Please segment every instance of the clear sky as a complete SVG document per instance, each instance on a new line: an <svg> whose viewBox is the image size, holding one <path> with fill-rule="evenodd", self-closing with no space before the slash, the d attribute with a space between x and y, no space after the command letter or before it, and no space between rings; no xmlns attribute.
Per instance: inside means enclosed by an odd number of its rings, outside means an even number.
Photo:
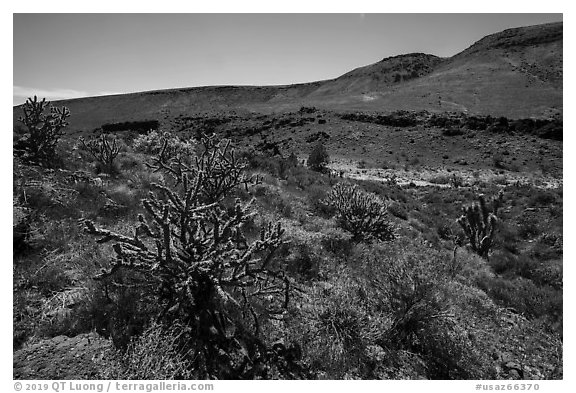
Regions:
<svg viewBox="0 0 576 393"><path fill-rule="evenodd" d="M376 62L386 57L413 52L423 52L445 57L457 54L484 36L507 28L562 21L562 14L14 14L13 43L13 101L15 105L24 102L27 97L35 94L52 100L77 97L183 87L214 85L268 85L297 83L334 78L355 68Z"/></svg>

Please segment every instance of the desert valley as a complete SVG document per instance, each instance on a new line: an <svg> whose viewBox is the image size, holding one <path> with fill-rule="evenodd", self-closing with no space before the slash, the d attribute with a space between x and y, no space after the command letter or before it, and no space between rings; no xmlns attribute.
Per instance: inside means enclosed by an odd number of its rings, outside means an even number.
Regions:
<svg viewBox="0 0 576 393"><path fill-rule="evenodd" d="M329 80L284 86L207 86L42 102L42 96L14 107L13 243L14 379L563 379L563 29L562 22L497 31L450 58L421 53L399 54Z"/></svg>

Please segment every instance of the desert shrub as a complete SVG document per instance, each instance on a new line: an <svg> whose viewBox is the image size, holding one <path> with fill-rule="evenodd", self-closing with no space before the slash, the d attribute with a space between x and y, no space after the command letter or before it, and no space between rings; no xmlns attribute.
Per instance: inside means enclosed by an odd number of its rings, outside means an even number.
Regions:
<svg viewBox="0 0 576 393"><path fill-rule="evenodd" d="M288 196L280 192L276 188L272 188L264 185L258 185L254 187L254 194L257 198L258 202L262 203L263 205L276 211L281 215L288 218L292 217L293 213L293 208L290 200Z"/></svg>
<svg viewBox="0 0 576 393"><path fill-rule="evenodd" d="M499 248L501 248L515 254L519 253L519 242L520 238L519 236L518 229L516 226L506 222L501 222L499 226L498 236L495 240L495 244Z"/></svg>
<svg viewBox="0 0 576 393"><path fill-rule="evenodd" d="M103 282L84 291L79 291L75 288L68 292L58 292L53 300L60 303L51 317L44 319L38 329L40 336L53 337L60 335L74 336L78 334L94 331L103 336L110 339L117 348L125 350L132 339L142 333L150 318L154 316L157 309L153 301L152 288L138 287L130 287L142 283L141 278L125 274L113 281Z"/></svg>
<svg viewBox="0 0 576 393"><path fill-rule="evenodd" d="M453 380L472 379L495 379L495 374L487 355L470 337L470 331L465 327L451 319L445 318L432 320L425 328L425 334L421 335L418 350L427 363L427 376L431 379Z"/></svg>
<svg viewBox="0 0 576 393"><path fill-rule="evenodd" d="M306 190L310 188L314 185L326 185L330 184L330 179L317 172L311 170L304 167L295 167L290 170L287 179L287 183L288 187L293 188L302 189Z"/></svg>
<svg viewBox="0 0 576 393"><path fill-rule="evenodd" d="M481 193L478 197L478 203L463 208L463 215L457 220L464 232L472 250L482 257L487 259L491 248L494 242L495 231L498 220L497 215L498 210L502 203L503 199L503 194L501 191L497 197L492 199L492 206L490 209L487 205L484 197Z"/></svg>
<svg viewBox="0 0 576 393"><path fill-rule="evenodd" d="M286 271L294 275L298 275L305 279L309 280L317 277L320 269L320 257L316 254L311 246L307 242L295 239L290 242L290 246L288 254L285 259L286 267Z"/></svg>
<svg viewBox="0 0 576 393"><path fill-rule="evenodd" d="M318 141L314 146L307 160L307 166L311 169L315 171L322 172L326 170L328 165L330 161L329 155L325 147L321 141Z"/></svg>
<svg viewBox="0 0 576 393"><path fill-rule="evenodd" d="M563 252L563 240L562 236L554 233L544 233L539 237L537 241L532 243L532 245L529 249L528 252L530 256L539 260L544 261L556 259L561 259Z"/></svg>
<svg viewBox="0 0 576 393"><path fill-rule="evenodd" d="M329 329L329 335L332 339L331 355L336 361L341 360L355 351L361 350L361 343L360 330L362 321L361 316L358 310L352 307L347 307L346 303L335 301L328 303L324 309L318 314L318 321L324 329Z"/></svg>
<svg viewBox="0 0 576 393"><path fill-rule="evenodd" d="M383 338L388 345L413 347L418 341L418 336L426 323L436 318L442 318L447 316L446 311L447 306L442 289L443 282L446 278L446 256L437 253L427 256L422 253L406 251L404 255L398 255L394 258L388 257L383 257L382 250L378 249L374 250L365 249L362 257L371 264L378 273L373 272L370 279L372 284L380 293L379 301L390 302L385 306L393 316L393 322Z"/></svg>
<svg viewBox="0 0 576 393"><path fill-rule="evenodd" d="M339 183L331 190L325 202L336 209L336 217L338 222L341 227L352 234L352 239L356 242L376 240L389 241L394 239L394 230L387 217L387 206L375 195L364 191L357 186L344 183Z"/></svg>
<svg viewBox="0 0 576 393"><path fill-rule="evenodd" d="M422 202L427 204L428 205L438 205L443 203L443 197L441 193L437 192L432 192L434 193L426 193L422 198Z"/></svg>
<svg viewBox="0 0 576 393"><path fill-rule="evenodd" d="M536 217L532 215L527 215L525 214L518 218L518 235L523 239L528 239L536 237L542 233L542 227L541 229L542 224L541 220Z"/></svg>
<svg viewBox="0 0 576 393"><path fill-rule="evenodd" d="M255 156L252 160L252 167L262 169L276 176L280 179L285 180L290 176L292 169L298 167L298 159L294 153L290 153L292 154L286 158L285 158L280 155L271 156L269 155L263 155Z"/></svg>
<svg viewBox="0 0 576 393"><path fill-rule="evenodd" d="M528 202L530 206L543 206L552 205L557 202L557 198L556 194L552 191L537 189L533 193Z"/></svg>
<svg viewBox="0 0 576 393"><path fill-rule="evenodd" d="M75 189L62 184L56 180L48 173L43 171L23 180L18 186L16 191L18 200L21 205L29 210L30 216L36 218L44 217L50 219L60 219L79 216L79 212L75 203L77 199L77 193Z"/></svg>
<svg viewBox="0 0 576 393"><path fill-rule="evenodd" d="M115 164L115 160L121 150L118 145L118 141L116 137L111 137L105 134L102 134L98 137L94 137L87 140L80 138L83 148L91 154L93 158L97 160L102 172L109 174L117 173L118 168Z"/></svg>
<svg viewBox="0 0 576 393"><path fill-rule="evenodd" d="M388 205L387 210L388 212L394 216L403 220L407 220L408 218L408 212L402 204L398 202L393 202Z"/></svg>
<svg viewBox="0 0 576 393"><path fill-rule="evenodd" d="M282 157L275 156L271 156L266 154L259 154L254 151L247 151L245 150L240 153L239 157L247 162L250 169L258 169L270 173L270 174L281 178L285 178L285 171L288 167L282 163L285 161ZM283 176L280 176L281 172Z"/></svg>
<svg viewBox="0 0 576 393"><path fill-rule="evenodd" d="M41 267L27 278L27 286L38 288L38 289L43 296L47 296L63 290L72 284L72 281L61 266L49 265L45 267Z"/></svg>
<svg viewBox="0 0 576 393"><path fill-rule="evenodd" d="M306 191L308 197L308 201L310 205L314 212L320 216L325 218L333 216L336 210L330 205L326 203L325 199L327 195L329 189L324 186L315 184L307 188Z"/></svg>
<svg viewBox="0 0 576 393"><path fill-rule="evenodd" d="M117 184L106 188L107 202L103 207L102 213L105 215L110 213L118 218L123 215L140 211L140 202L144 194L140 190L131 188L124 184Z"/></svg>
<svg viewBox="0 0 576 393"><path fill-rule="evenodd" d="M326 250L332 253L337 256L348 256L352 252L354 244L351 239L351 235L344 231L339 228L327 228L323 230L323 235L321 243Z"/></svg>
<svg viewBox="0 0 576 393"><path fill-rule="evenodd" d="M452 224L444 220L439 220L439 222L435 225L437 234L438 234L439 238L446 241L455 239L454 232L452 229Z"/></svg>
<svg viewBox="0 0 576 393"><path fill-rule="evenodd" d="M143 169L143 163L142 159L133 153L126 153L120 156L119 156L117 160L117 164L120 170L124 173L132 171L138 171Z"/></svg>
<svg viewBox="0 0 576 393"><path fill-rule="evenodd" d="M386 178L386 182L372 181L366 181L358 180L354 182L361 187L366 191L377 195L382 198L389 198L402 203L408 203L408 194L398 186L397 179L395 174L390 177Z"/></svg>
<svg viewBox="0 0 576 393"><path fill-rule="evenodd" d="M65 107L60 108L50 107L50 115L43 114L50 103L45 100L39 101L35 95L34 98L30 98L21 106L25 115L18 120L27 127L27 132L23 138L18 140L14 147L15 152L22 157L24 161L49 166L53 165L56 154L56 147L60 138L63 134L63 130L68 124L66 120L70 115L70 111Z"/></svg>
<svg viewBox="0 0 576 393"><path fill-rule="evenodd" d="M518 312L530 318L536 318L545 316L554 320L562 317L562 291L559 291L549 286L538 286L532 281L521 277L513 280L499 277L495 277L479 283L480 288L482 289L501 306L513 308Z"/></svg>
<svg viewBox="0 0 576 393"><path fill-rule="evenodd" d="M164 176L160 173L154 173L145 168L140 169L140 168L134 170L127 173L126 176L133 186L134 187L147 194L153 188L152 184L157 183L162 183L164 180Z"/></svg>
<svg viewBox="0 0 576 393"><path fill-rule="evenodd" d="M549 286L559 291L562 291L563 285L563 271L562 260L556 261L547 261L544 263L542 263L531 272L531 278L533 282L540 286Z"/></svg>
<svg viewBox="0 0 576 393"><path fill-rule="evenodd" d="M375 338L375 343L382 347L397 351L407 350L420 356L425 363L427 377L431 379L468 379L485 378L490 376L486 366L485 356L478 343L470 339L468 326L454 314L454 303L460 300L451 293L450 280L451 254L416 248L382 244L361 250L359 257L364 261L365 271L363 275L368 282L369 293L368 298L382 312L390 316L390 323L383 325Z"/></svg>
<svg viewBox="0 0 576 393"><path fill-rule="evenodd" d="M303 313L297 326L295 334L302 343L304 357L312 370L319 374L321 378L339 379L354 377L358 378L365 359L364 350L369 341L366 336L366 331L370 321L365 306L357 295L362 290L360 286L350 278L350 272L341 272L340 276L330 283L318 283L310 290L311 301L303 306Z"/></svg>
<svg viewBox="0 0 576 393"><path fill-rule="evenodd" d="M139 135L132 143L132 147L134 151L141 153L153 155L159 154L165 142L167 143L167 149L171 151L179 151L183 153L193 154L194 152L195 144L189 141L184 141L170 134L171 133L154 130L146 134Z"/></svg>
<svg viewBox="0 0 576 393"><path fill-rule="evenodd" d="M174 181L172 186L154 184L154 191L142 203L151 223L144 215L140 215L132 237L99 228L90 220L85 221L86 231L100 238L99 243L114 242L113 248L117 256L111 268L96 277L100 280L114 277L124 271L135 272L144 276L148 285L157 285L156 300L162 310L158 318L169 323L177 321L188 327L192 347L196 353L193 365L206 377L233 378L252 378L268 371L256 366L269 360L265 344L259 339L261 315L281 315L290 298L290 281L283 271L270 270L269 265L275 251L281 244L283 231L279 225L266 225L261 230L259 238L249 244L242 232L242 227L251 215L239 201L229 210L222 205L224 198L237 187L254 183L257 179L244 175L245 164L237 160L229 142L218 141L213 137L203 137L202 151L192 166L184 164L182 154L164 155L167 143L149 166L172 177ZM245 367L248 361L254 366Z"/></svg>
<svg viewBox="0 0 576 393"><path fill-rule="evenodd" d="M180 342L185 327L177 325L168 327L158 324L152 324L142 335L132 340L125 353L112 349L95 361L100 367L100 377L107 379L138 380L149 380L153 379L166 380L181 380L196 379L194 372L189 366L190 359L193 355L186 351L185 346Z"/></svg>
<svg viewBox="0 0 576 393"><path fill-rule="evenodd" d="M530 279L534 278L534 273L540 264L538 261L525 254L517 255L507 252L494 253L490 261L490 265L493 269L495 273L500 274L512 279L518 276Z"/></svg>

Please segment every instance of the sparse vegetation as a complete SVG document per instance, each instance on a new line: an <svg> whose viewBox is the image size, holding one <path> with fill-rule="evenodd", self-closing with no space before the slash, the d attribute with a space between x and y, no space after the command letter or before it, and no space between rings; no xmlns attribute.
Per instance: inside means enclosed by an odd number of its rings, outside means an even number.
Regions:
<svg viewBox="0 0 576 393"><path fill-rule="evenodd" d="M45 347L86 334L99 335L108 347L94 362L99 378L338 379L562 379L563 203L560 142L536 137L528 122L443 113L408 112L343 118L330 110L302 107L299 112L267 114L212 113L176 116L168 130L107 133L106 139L122 151L114 160L115 176L96 172L89 152L77 146L77 134L61 136L56 152L64 157L57 170L30 165L15 157L13 185L14 236L14 350L21 355L35 343ZM310 142L330 153L320 169L305 164ZM498 198L469 205L480 194L495 196L503 189L506 202ZM510 171L520 150L527 163L516 173ZM452 126L463 131L465 136L446 137L441 131ZM503 169L494 167L493 152L501 152ZM27 132L23 126L15 132L15 141ZM86 350L98 349L92 340Z"/></svg>

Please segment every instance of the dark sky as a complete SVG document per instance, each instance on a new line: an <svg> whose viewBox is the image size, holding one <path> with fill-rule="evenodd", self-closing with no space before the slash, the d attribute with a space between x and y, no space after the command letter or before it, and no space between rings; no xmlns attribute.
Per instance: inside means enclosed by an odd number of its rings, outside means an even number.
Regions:
<svg viewBox="0 0 576 393"><path fill-rule="evenodd" d="M385 57L412 52L423 52L441 56L453 56L486 35L498 32L507 28L562 21L562 14L14 14L14 64L13 86L14 104L23 103L27 97L35 94L52 100L75 97L205 85L257 85L286 84L334 78L355 68L376 62Z"/></svg>

